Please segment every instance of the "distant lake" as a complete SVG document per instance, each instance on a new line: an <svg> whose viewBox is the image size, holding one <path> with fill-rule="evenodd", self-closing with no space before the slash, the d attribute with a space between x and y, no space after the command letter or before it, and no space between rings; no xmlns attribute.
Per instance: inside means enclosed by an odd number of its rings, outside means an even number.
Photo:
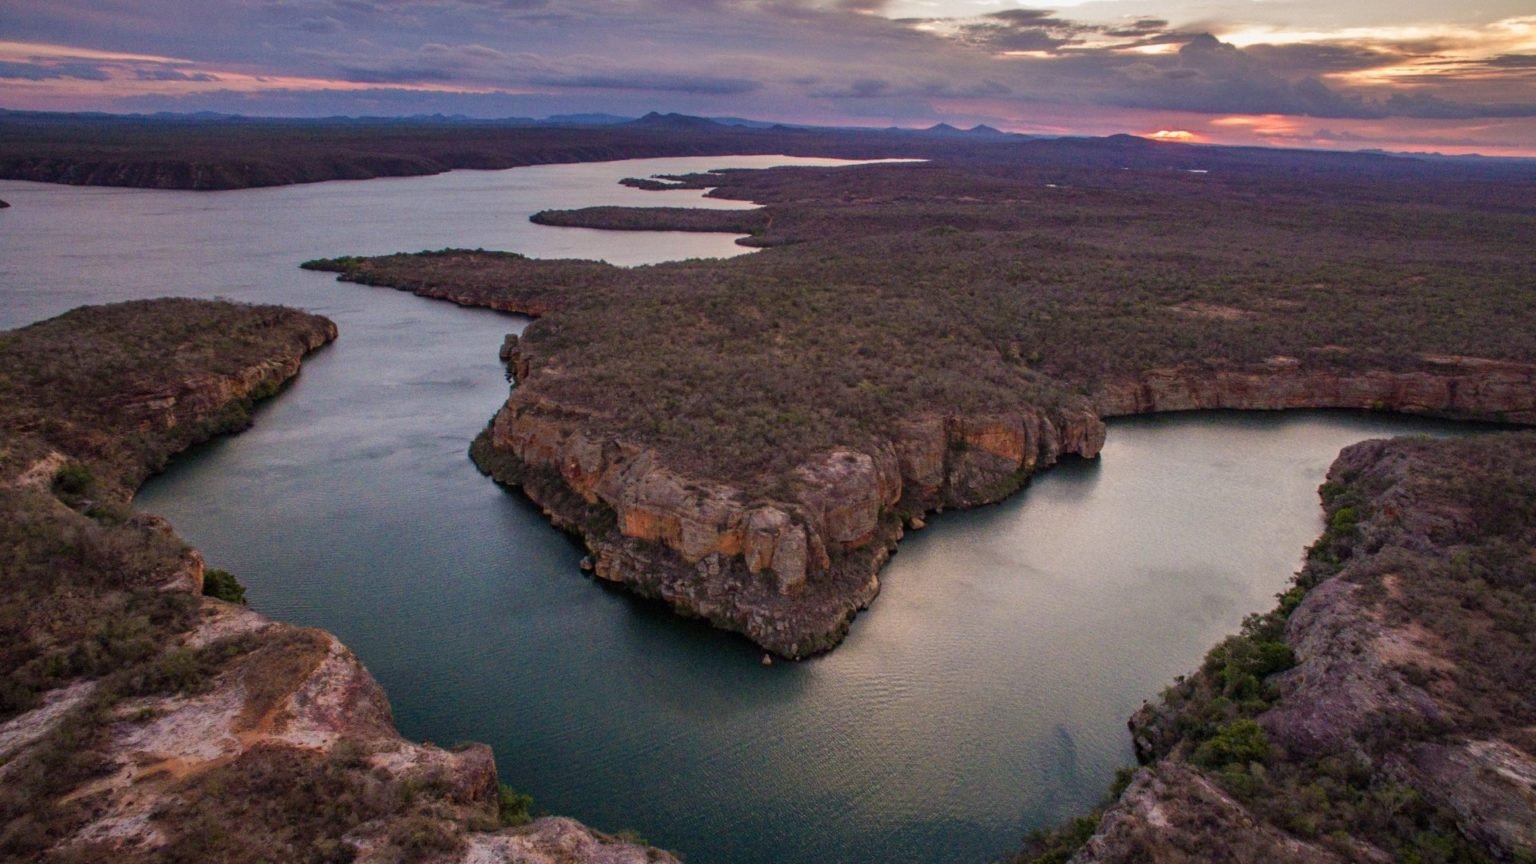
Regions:
<svg viewBox="0 0 1536 864"><path fill-rule="evenodd" d="M1124 720L1252 612L1269 608L1322 526L1315 490L1340 447L1365 438L1407 433L1452 434L1464 427L1378 415L1320 412L1275 415L1206 413L1113 421L1101 460L1065 462L1002 505L938 516L906 540L882 576L884 591L832 656L764 667L751 644L599 585L579 573L580 550L518 495L506 493L474 471L465 449L508 393L496 348L524 319L353 285L296 269L305 258L464 246L631 264L745 252L724 235L601 232L530 225L535 210L603 204L701 204L697 191L643 192L615 185L622 176L832 161L732 156L570 165L213 193L77 188L0 181L0 294L0 327L15 327L82 304L173 294L283 303L326 314L340 325L340 341L310 358L294 387L258 411L254 429L188 453L142 491L137 506L163 515L216 566L232 570L247 584L252 606L280 620L331 629L355 650L388 691L403 734L447 745L474 739L494 746L503 781L535 796L538 807L612 831L629 829L696 862L989 862L1013 850L1024 833L1090 807L1131 756Z"/></svg>

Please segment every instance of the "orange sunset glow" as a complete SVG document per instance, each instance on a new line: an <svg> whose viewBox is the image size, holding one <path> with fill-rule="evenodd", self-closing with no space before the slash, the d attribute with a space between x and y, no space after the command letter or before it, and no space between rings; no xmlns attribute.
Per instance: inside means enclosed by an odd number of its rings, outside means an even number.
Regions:
<svg viewBox="0 0 1536 864"><path fill-rule="evenodd" d="M1056 11L948 0L844 4L799 0L773 5L727 0L682 14L661 0L642 0L605 10L562 9L554 18L520 3L425 0L406 8L383 0L298 0L261 4L152 0L108 11L87 0L61 0L0 12L0 108L120 112L216 112L284 116L454 114L476 117L535 116L579 111L633 115L650 110L853 126L988 125L1008 131L1065 135L1137 132L1158 141L1536 156L1536 17L1514 0L1495 0L1476 12L1404 14L1381 2L1342 10L1316 0L1299 0L1283 14L1252 4L1202 6L1198 16L1178 1L1140 8L1095 3Z"/></svg>

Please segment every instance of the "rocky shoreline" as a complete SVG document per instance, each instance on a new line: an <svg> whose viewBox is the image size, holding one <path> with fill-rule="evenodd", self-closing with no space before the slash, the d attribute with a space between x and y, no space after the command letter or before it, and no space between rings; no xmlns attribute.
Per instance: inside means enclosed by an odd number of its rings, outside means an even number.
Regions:
<svg viewBox="0 0 1536 864"><path fill-rule="evenodd" d="M526 804L500 788L490 748L476 743L449 750L400 738L383 691L352 652L329 633L278 623L236 604L204 596L204 562L163 520L126 509L133 491L155 465L179 450L248 422L250 403L271 396L298 373L302 357L337 338L336 327L324 318L284 309L202 301L165 300L87 308L9 334L0 358L10 376L0 496L12 558L0 594L8 620L21 624L0 647L11 675L0 723L0 857L57 861L293 860L297 861L668 862L669 854L600 834L564 818L527 819ZM78 383L36 370L33 356L88 349L99 358ZM79 550L66 566L48 557L51 542ZM33 373L55 389L51 400L25 389ZM65 405L57 393L82 393L80 406ZM116 395L104 403L88 393L97 386ZM206 355L219 342L234 356ZM132 351L151 342L142 359Z"/></svg>
<svg viewBox="0 0 1536 864"><path fill-rule="evenodd" d="M795 469L786 496L770 497L708 478L687 477L666 467L654 452L619 439L594 435L581 414L525 398L518 389L471 448L478 466L499 481L521 488L557 525L580 536L589 551L595 576L668 603L678 612L745 635L766 650L787 658L801 658L836 647L854 616L879 593L878 573L907 526L931 510L997 501L1026 482L1030 474L1068 454L1092 459L1103 444L1103 424L1085 412L969 418L933 417L911 421L873 452L839 447Z"/></svg>
<svg viewBox="0 0 1536 864"><path fill-rule="evenodd" d="M1215 647L1203 666L1139 712L1130 722L1141 767L1078 844L1073 864L1204 860L1328 862L1525 860L1536 853L1536 765L1529 643L1536 606L1531 555L1536 534L1532 469L1536 464L1536 433L1493 433L1462 440L1375 439L1344 449L1321 489L1329 526L1276 611L1250 618L1242 633ZM1018 861L1066 860L1064 854L1040 859L1036 847Z"/></svg>

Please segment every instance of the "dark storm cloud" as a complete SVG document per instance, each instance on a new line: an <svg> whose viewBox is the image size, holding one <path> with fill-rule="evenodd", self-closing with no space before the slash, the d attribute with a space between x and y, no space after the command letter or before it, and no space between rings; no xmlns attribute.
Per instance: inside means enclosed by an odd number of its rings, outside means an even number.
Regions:
<svg viewBox="0 0 1536 864"><path fill-rule="evenodd" d="M1260 62L1271 71L1280 74L1288 73L1315 74L1376 68L1391 65L1404 59L1404 55L1397 52L1389 52L1366 46L1334 43L1322 44L1295 43L1282 45L1253 45L1243 49L1244 53Z"/></svg>
<svg viewBox="0 0 1536 864"><path fill-rule="evenodd" d="M98 65L82 63L60 63L54 64L7 62L0 62L0 79L38 81L68 79L103 81L110 79L108 73Z"/></svg>
<svg viewBox="0 0 1536 864"><path fill-rule="evenodd" d="M1106 29L1102 32L1108 36L1119 38L1138 38L1157 35L1166 32L1169 27L1169 22L1163 19L1149 18L1143 18L1134 21L1129 24Z"/></svg>
<svg viewBox="0 0 1536 864"><path fill-rule="evenodd" d="M1505 54L1491 58L1484 62L1489 66L1500 68L1523 69L1536 69L1536 55Z"/></svg>
<svg viewBox="0 0 1536 864"><path fill-rule="evenodd" d="M1208 113L1261 114L1295 114L1320 117L1361 118L1385 116L1385 110L1362 99L1332 89L1315 76L1288 77L1277 73L1259 57L1207 34L1202 34L1187 41L1174 57L1152 56L1120 72L1127 81L1126 92L1109 97L1125 107L1152 108L1157 107Z"/></svg>
<svg viewBox="0 0 1536 864"><path fill-rule="evenodd" d="M1471 104L1455 102L1428 94L1414 93L1396 93L1384 100L1388 115L1430 119L1460 119L1536 117L1536 104Z"/></svg>
<svg viewBox="0 0 1536 864"><path fill-rule="evenodd" d="M1070 27L1079 26L1065 20L1054 17L1055 13L1051 11L1026 9L1011 9L988 14L984 17L992 21L1005 22L1012 26L1021 27Z"/></svg>

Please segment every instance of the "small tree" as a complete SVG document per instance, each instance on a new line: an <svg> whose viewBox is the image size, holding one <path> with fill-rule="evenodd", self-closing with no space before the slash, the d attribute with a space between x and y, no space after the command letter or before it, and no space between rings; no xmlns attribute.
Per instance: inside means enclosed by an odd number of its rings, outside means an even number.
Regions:
<svg viewBox="0 0 1536 864"><path fill-rule="evenodd" d="M203 594L225 601L242 605L246 605L245 587L241 585L234 575L225 570L215 568L206 570L204 578Z"/></svg>

